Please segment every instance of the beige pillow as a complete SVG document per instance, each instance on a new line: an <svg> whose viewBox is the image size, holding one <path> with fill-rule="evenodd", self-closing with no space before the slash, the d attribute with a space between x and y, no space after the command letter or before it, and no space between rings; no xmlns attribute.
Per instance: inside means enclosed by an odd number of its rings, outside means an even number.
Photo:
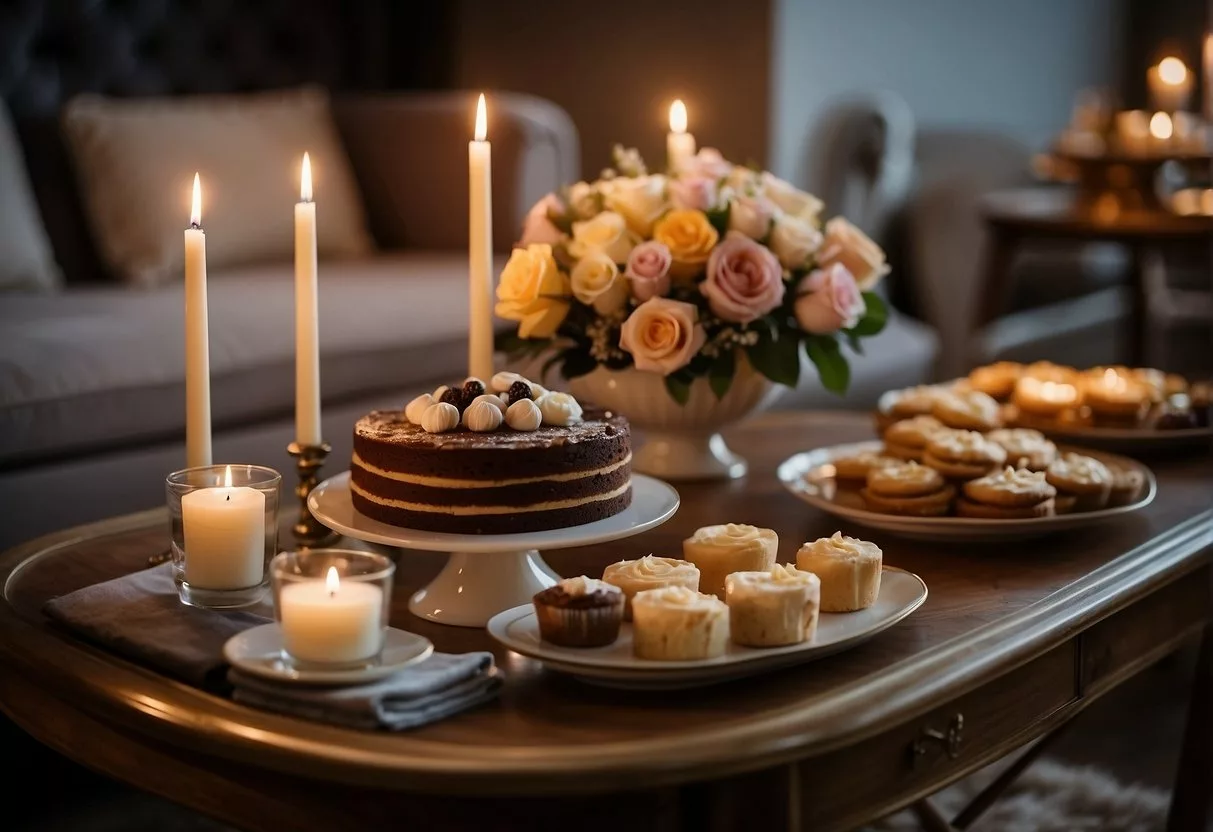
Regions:
<svg viewBox="0 0 1213 832"><path fill-rule="evenodd" d="M6 109L0 103L0 290L11 290L45 292L57 288L61 282L60 275L27 174L22 149Z"/></svg>
<svg viewBox="0 0 1213 832"><path fill-rule="evenodd" d="M293 260L294 205L299 199L300 164L305 150L311 159L319 231L318 246L320 257L357 257L373 249L356 180L332 119L327 95L319 89L306 88L254 94L147 99L111 99L88 95L75 98L65 107L64 124L97 245L110 268L127 282L149 286L180 280L183 268L182 230L188 225L194 171L200 173L202 189L202 226L206 231L208 269L266 261Z"/></svg>

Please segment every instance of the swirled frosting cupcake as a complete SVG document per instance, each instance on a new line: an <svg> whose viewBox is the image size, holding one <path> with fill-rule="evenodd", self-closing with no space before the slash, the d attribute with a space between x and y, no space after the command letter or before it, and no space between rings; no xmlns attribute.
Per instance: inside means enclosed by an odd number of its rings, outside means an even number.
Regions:
<svg viewBox="0 0 1213 832"><path fill-rule="evenodd" d="M602 580L620 588L627 598L624 613L624 620L632 620L631 600L637 592L671 586L679 586L692 590L698 591L701 571L693 564L684 560L649 555L638 559L621 561L607 566L604 570Z"/></svg>
<svg viewBox="0 0 1213 832"><path fill-rule="evenodd" d="M730 619L730 638L735 644L754 647L780 646L801 643L812 639L816 630L820 605L821 581L817 575L799 570L796 566L776 564L768 572L736 572L727 577L726 598Z"/></svg>
<svg viewBox="0 0 1213 832"><path fill-rule="evenodd" d="M729 642L729 611L725 603L716 597L679 586L639 591L632 599L633 621L633 648L635 656L642 659L676 661L707 659L723 655Z"/></svg>
<svg viewBox="0 0 1213 832"><path fill-rule="evenodd" d="M882 564L882 550L874 543L846 536L837 531L833 536L806 543L797 551L796 568L817 575L821 582L820 593L820 611L825 612L849 612L871 607L879 595Z"/></svg>
<svg viewBox="0 0 1213 832"><path fill-rule="evenodd" d="M725 580L730 573L742 571L768 571L774 564L778 549L778 537L775 531L750 525L730 523L699 528L683 545L684 559L697 566L700 571L699 590L724 598Z"/></svg>

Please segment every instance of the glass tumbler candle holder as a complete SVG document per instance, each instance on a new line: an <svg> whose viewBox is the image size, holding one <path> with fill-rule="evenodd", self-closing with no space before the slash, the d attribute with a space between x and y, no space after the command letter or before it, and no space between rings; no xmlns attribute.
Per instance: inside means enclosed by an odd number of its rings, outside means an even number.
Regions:
<svg viewBox="0 0 1213 832"><path fill-rule="evenodd" d="M275 618L281 629L284 662L299 668L354 668L372 666L379 661L387 631L395 564L386 556L372 552L338 549L312 549L279 553L272 561L270 569L273 590Z"/></svg>
<svg viewBox="0 0 1213 832"><path fill-rule="evenodd" d="M188 605L220 609L248 606L262 599L267 585L268 564L277 551L278 511L281 475L273 469L252 465L212 465L185 469L170 474L165 481L171 528L171 556L173 573L181 601Z"/></svg>

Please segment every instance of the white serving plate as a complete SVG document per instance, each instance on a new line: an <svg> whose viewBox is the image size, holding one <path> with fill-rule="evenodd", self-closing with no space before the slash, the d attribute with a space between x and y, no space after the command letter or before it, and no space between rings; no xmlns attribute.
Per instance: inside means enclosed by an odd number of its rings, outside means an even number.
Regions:
<svg viewBox="0 0 1213 832"><path fill-rule="evenodd" d="M548 668L575 676L587 682L606 686L637 689L674 689L708 685L815 660L851 648L901 621L922 605L928 596L926 584L916 574L885 565L878 599L871 608L851 613L821 613L815 640L809 643L771 648L754 648L731 645L723 657L691 661L653 661L633 657L631 623L624 622L617 642L601 648L567 648L541 641L533 605L523 605L495 615L486 626L490 635L509 649L543 662Z"/></svg>
<svg viewBox="0 0 1213 832"><path fill-rule="evenodd" d="M1157 481L1148 467L1133 459L1083 448L1067 448L1116 465L1139 469L1145 478L1145 487L1142 497L1132 504L1093 511L1038 518L1005 520L957 517L909 517L870 511L864 504L856 489L838 489L830 464L833 458L882 449L881 441L874 440L821 448L797 454L784 461L777 470L777 477L787 489L806 502L832 515L865 527L893 533L906 538L935 541L978 542L1024 539L1092 525L1142 509L1153 501L1157 492Z"/></svg>

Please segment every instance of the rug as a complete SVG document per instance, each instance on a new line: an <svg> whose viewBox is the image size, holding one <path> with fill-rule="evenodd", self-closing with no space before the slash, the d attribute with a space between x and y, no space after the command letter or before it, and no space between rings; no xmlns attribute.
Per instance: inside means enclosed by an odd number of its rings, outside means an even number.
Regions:
<svg viewBox="0 0 1213 832"><path fill-rule="evenodd" d="M1094 767L1069 765L1045 758L1037 761L1021 774L1012 786L969 828L969 832L1157 832L1164 828L1169 796L1167 792L1153 787L1123 784L1109 774ZM1001 761L960 781L932 798L932 802L945 818L951 819L1010 763ZM902 811L867 827L863 832L919 832L922 828L911 811Z"/></svg>

